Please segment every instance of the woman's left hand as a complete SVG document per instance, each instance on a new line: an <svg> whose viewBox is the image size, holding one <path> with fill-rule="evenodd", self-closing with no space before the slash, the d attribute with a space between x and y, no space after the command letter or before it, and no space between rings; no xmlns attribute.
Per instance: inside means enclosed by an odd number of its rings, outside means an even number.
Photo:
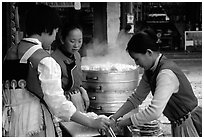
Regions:
<svg viewBox="0 0 204 139"><path fill-rule="evenodd" d="M82 87L80 87L80 89L81 95L84 101L85 105L85 110L87 110L90 104L89 96L88 95L86 90Z"/></svg>
<svg viewBox="0 0 204 139"><path fill-rule="evenodd" d="M130 118L125 118L127 119L122 119L117 122L118 123L117 126L122 127L131 125L132 123Z"/></svg>

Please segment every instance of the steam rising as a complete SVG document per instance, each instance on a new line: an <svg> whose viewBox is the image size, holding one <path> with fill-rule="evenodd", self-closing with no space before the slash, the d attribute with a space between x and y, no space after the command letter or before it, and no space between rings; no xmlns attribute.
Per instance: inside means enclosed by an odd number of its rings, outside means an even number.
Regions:
<svg viewBox="0 0 204 139"><path fill-rule="evenodd" d="M126 50L127 38L120 38L120 41L118 41L113 44L99 43L97 40L93 41L93 43L86 46L87 47L86 52L86 57L82 57L82 66L85 65L102 64L109 63L118 64L122 64L135 65L135 63L133 59L131 58ZM124 43L119 43L122 42Z"/></svg>

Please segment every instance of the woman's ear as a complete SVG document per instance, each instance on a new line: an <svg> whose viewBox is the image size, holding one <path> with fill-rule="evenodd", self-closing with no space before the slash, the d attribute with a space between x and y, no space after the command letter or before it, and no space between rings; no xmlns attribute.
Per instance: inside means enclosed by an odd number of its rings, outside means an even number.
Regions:
<svg viewBox="0 0 204 139"><path fill-rule="evenodd" d="M153 53L154 52L150 49L147 49L146 53L151 56Z"/></svg>
<svg viewBox="0 0 204 139"><path fill-rule="evenodd" d="M64 40L63 42L62 36L59 36L60 42L63 46L64 44Z"/></svg>

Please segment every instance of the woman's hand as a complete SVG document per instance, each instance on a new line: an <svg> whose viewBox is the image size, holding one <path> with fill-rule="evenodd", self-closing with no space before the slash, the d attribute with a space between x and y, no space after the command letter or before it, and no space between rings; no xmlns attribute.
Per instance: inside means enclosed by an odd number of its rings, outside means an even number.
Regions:
<svg viewBox="0 0 204 139"><path fill-rule="evenodd" d="M122 127L132 125L131 119L129 118L125 119L122 119L117 122L117 126Z"/></svg>
<svg viewBox="0 0 204 139"><path fill-rule="evenodd" d="M113 118L113 115L109 116L111 126L115 126L117 121L117 119Z"/></svg>
<svg viewBox="0 0 204 139"><path fill-rule="evenodd" d="M71 120L78 123L91 128L99 129L107 131L110 124L110 122L109 118L104 115L98 115L100 116L96 115L98 114L88 115L88 113L83 113L79 111L77 111L72 115Z"/></svg>
<svg viewBox="0 0 204 139"><path fill-rule="evenodd" d="M110 124L110 120L108 118L100 117L96 119L93 121L92 127L94 128L101 129L107 131L108 131L109 126Z"/></svg>
<svg viewBox="0 0 204 139"><path fill-rule="evenodd" d="M85 105L85 110L86 112L88 108L90 104L90 102L89 97L86 90L82 87L78 88L80 89L81 95Z"/></svg>
<svg viewBox="0 0 204 139"><path fill-rule="evenodd" d="M120 127L117 119L116 120L112 114L111 116L109 116L110 121L110 125L114 132L117 133L121 133L122 132L122 128Z"/></svg>
<svg viewBox="0 0 204 139"><path fill-rule="evenodd" d="M69 92L70 94L70 99L77 109L78 110L84 113L85 112L85 108L84 101L82 97L80 92L79 91L75 91L73 92Z"/></svg>

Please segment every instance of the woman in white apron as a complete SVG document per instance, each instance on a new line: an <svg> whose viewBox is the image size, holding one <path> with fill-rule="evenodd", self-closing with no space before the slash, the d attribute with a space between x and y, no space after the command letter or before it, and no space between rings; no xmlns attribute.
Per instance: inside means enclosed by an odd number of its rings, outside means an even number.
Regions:
<svg viewBox="0 0 204 139"><path fill-rule="evenodd" d="M106 118L92 118L76 110L76 108L71 101L69 101L65 98L61 83L61 70L58 64L50 55L46 50L50 50L51 44L54 40L59 26L59 19L54 9L44 5L35 5L28 13L26 21L26 34L28 37L23 39L16 48L11 48L7 55L3 64L3 88L3 106L2 129L3 136L18 137L34 136L49 137L62 136L61 130L59 126L59 121L65 121L69 122L70 120L75 121L83 125L94 128L106 130L110 121Z"/></svg>

